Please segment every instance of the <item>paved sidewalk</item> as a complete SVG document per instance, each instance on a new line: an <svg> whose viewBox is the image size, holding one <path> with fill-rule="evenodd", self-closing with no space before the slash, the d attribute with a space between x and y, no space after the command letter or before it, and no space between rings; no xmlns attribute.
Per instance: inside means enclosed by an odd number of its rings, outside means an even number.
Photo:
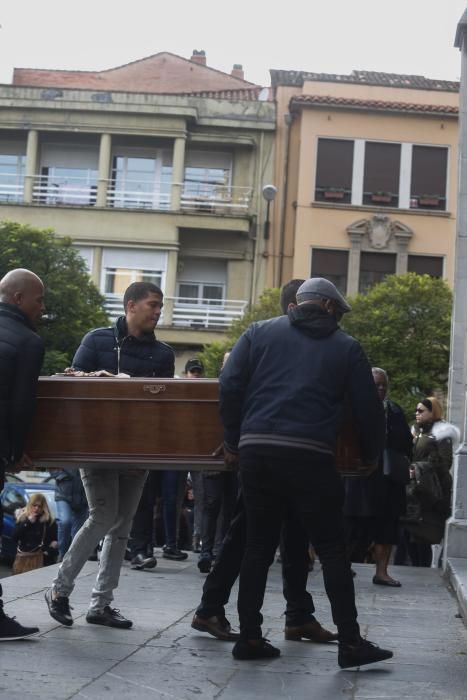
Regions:
<svg viewBox="0 0 467 700"><path fill-rule="evenodd" d="M378 587L371 584L372 566L357 565L356 587L362 632L370 639L395 651L394 660L358 671L339 671L336 646L284 641L280 568L276 563L272 567L266 596L264 634L283 651L279 659L255 662L237 662L231 656L231 645L200 634L190 628L191 615L198 601L203 577L197 571L194 555L185 563L174 563L159 559L157 569L140 573L124 567L116 604L135 621L133 630L121 631L88 625L84 618L97 564L88 563L79 579L72 601L76 621L72 628L60 627L49 617L43 595L56 567L3 579L8 612L26 624L39 624L41 637L29 641L0 643L0 700L62 700L72 698L99 700L109 698L171 700L249 700L301 699L325 700L393 700L467 700L467 633L461 619L456 617L457 604L437 570L395 567L392 572L404 582L401 590ZM314 592L318 619L331 626L329 607L323 588L322 576L319 571L310 575L310 590ZM237 622L233 604L229 616L232 622Z"/></svg>

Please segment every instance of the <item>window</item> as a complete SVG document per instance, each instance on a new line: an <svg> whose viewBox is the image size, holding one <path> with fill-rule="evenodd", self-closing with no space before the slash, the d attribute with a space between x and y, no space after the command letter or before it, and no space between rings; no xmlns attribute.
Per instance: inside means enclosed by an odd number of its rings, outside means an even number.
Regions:
<svg viewBox="0 0 467 700"><path fill-rule="evenodd" d="M232 169L232 155L228 153L204 151L187 151L184 178L183 198L189 200L197 199L201 201L205 199L225 199L230 197Z"/></svg>
<svg viewBox="0 0 467 700"><path fill-rule="evenodd" d="M52 167L46 166L41 168L41 176L34 189L35 197L39 199L42 203L52 204L83 205L95 205L97 192L97 171L92 169L61 167L57 166Z"/></svg>
<svg viewBox="0 0 467 700"><path fill-rule="evenodd" d="M320 138L318 142L315 193L315 200L339 203L350 203L351 199L354 144L353 140L324 139Z"/></svg>
<svg viewBox="0 0 467 700"><path fill-rule="evenodd" d="M382 253L362 252L360 258L360 269L359 292L364 293L372 286L384 280L387 275L396 273L396 254Z"/></svg>
<svg viewBox="0 0 467 700"><path fill-rule="evenodd" d="M438 256L408 255L408 271L417 273L418 274L427 274L433 277L442 278L443 274L443 258Z"/></svg>
<svg viewBox="0 0 467 700"><path fill-rule="evenodd" d="M126 289L131 283L140 281L151 282L163 289L164 277L167 264L167 255L165 251L140 250L120 248L105 248L103 252L102 267L102 277L101 288L104 294L113 297L122 297Z"/></svg>
<svg viewBox="0 0 467 700"><path fill-rule="evenodd" d="M370 205L397 207L399 198L399 181L401 148L400 144L369 142L365 143L365 155L363 189L363 204Z"/></svg>
<svg viewBox="0 0 467 700"><path fill-rule="evenodd" d="M318 249L314 248L312 252L311 276L316 277L323 277L333 282L338 289L344 294L346 293L348 268L348 251L335 250L329 249Z"/></svg>
<svg viewBox="0 0 467 700"><path fill-rule="evenodd" d="M446 210L447 153L447 148L427 146L413 146L412 155L412 170L410 194L410 207L431 210Z"/></svg>
<svg viewBox="0 0 467 700"><path fill-rule="evenodd" d="M24 189L24 177L26 156L22 155L16 155L0 154L0 201L5 202L15 202L22 201Z"/></svg>
<svg viewBox="0 0 467 700"><path fill-rule="evenodd" d="M178 294L181 304L196 304L206 306L221 305L224 299L224 285L220 284L189 282L184 282L179 284L179 289Z"/></svg>

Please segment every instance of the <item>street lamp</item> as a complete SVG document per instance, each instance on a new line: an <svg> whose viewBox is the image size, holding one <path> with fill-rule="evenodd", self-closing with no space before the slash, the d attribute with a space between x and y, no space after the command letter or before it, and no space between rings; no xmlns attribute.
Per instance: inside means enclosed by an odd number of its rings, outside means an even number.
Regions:
<svg viewBox="0 0 467 700"><path fill-rule="evenodd" d="M263 236L266 241L270 238L270 206L272 201L274 200L277 193L277 189L274 185L268 184L263 187L262 192L263 197L266 201L267 204L266 209L266 218L264 224L264 231Z"/></svg>

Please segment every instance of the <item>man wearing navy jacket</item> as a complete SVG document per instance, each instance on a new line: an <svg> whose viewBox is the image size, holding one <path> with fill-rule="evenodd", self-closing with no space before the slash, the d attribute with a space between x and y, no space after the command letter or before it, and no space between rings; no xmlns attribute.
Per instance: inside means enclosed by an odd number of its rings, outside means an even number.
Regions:
<svg viewBox="0 0 467 700"><path fill-rule="evenodd" d="M322 564L325 585L339 637L338 663L342 669L392 658L392 652L381 649L362 638L359 631L352 574L346 553L342 510L343 490L334 462L334 453L345 401L349 401L353 417L360 434L363 459L373 469L384 446L384 414L375 387L369 363L358 342L339 329L338 319L351 308L333 284L321 277L304 281L297 293L298 306L290 308L287 315L252 324L237 342L220 377L220 408L224 429L224 452L227 463L239 462L247 525L247 542L241 569L238 605L241 636L232 650L236 659L253 659L279 656L281 652L261 637L262 607L268 569L274 558L284 514L288 509L296 512L315 547Z"/></svg>
<svg viewBox="0 0 467 700"><path fill-rule="evenodd" d="M99 570L86 619L88 623L128 629L133 623L111 605L114 591L117 587L132 520L140 500L147 474L144 470L85 469L80 470L89 506L89 517L75 537L70 548L64 558L51 588L47 590L45 597L51 616L60 623L70 627L73 623L69 603L69 597L74 587L76 578L100 540L105 536ZM125 315L118 319L115 326L92 331L84 337L73 359L73 369L86 372L104 370L114 375L121 373L136 377L174 377L174 352L169 346L157 340L154 334L163 306L163 294L160 288L150 282L135 282L126 289L123 300Z"/></svg>

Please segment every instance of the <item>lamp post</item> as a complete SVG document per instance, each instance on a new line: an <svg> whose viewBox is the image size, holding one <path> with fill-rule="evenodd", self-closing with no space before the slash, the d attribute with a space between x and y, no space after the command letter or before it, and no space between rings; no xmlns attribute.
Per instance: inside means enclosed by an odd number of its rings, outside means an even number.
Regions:
<svg viewBox="0 0 467 700"><path fill-rule="evenodd" d="M268 184L263 187L262 192L263 197L266 201L267 204L266 209L266 217L264 222L264 226L263 235L264 240L269 240L270 236L270 207L272 200L273 202L277 193L277 189L274 185Z"/></svg>

